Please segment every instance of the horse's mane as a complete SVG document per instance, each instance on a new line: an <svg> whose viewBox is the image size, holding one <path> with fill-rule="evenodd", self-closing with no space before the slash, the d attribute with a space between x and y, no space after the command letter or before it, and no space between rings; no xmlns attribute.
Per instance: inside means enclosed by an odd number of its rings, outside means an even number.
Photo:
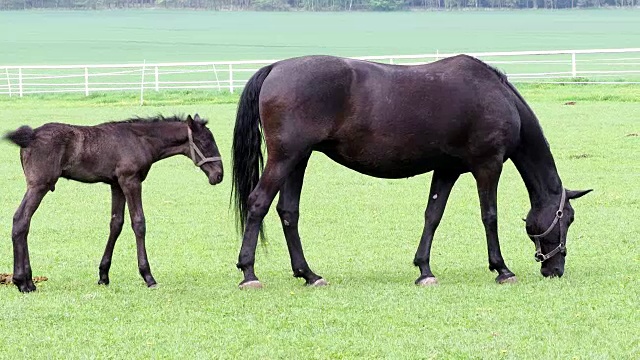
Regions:
<svg viewBox="0 0 640 360"><path fill-rule="evenodd" d="M166 117L159 114L159 115L147 117L141 117L137 116L125 120L117 121L113 121L109 123L147 123L170 122L182 122L186 121L187 117L183 115L175 115ZM207 124L207 120L201 119L198 122L202 124Z"/></svg>

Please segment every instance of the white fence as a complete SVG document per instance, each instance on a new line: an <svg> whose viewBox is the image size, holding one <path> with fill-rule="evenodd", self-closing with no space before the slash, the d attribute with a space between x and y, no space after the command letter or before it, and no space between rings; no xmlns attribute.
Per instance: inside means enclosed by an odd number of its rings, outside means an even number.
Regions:
<svg viewBox="0 0 640 360"><path fill-rule="evenodd" d="M278 60L256 60L249 61L132 64L76 65L0 66L0 95L17 96L48 93L83 93L88 96L92 93L114 91L139 91L142 96L145 91L158 91L172 89L210 89L233 92L242 87L256 70ZM467 53L481 59L506 72L511 81L516 82L627 84L640 84L640 48L617 49L501 52ZM414 65L427 63L457 54L437 54L381 56L360 57L359 59L391 64Z"/></svg>

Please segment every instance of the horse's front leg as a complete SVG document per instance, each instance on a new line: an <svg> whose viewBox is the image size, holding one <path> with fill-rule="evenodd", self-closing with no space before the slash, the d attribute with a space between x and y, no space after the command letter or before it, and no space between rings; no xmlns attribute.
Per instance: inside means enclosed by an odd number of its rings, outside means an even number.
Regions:
<svg viewBox="0 0 640 360"><path fill-rule="evenodd" d="M12 239L13 244L14 262L13 282L21 292L30 292L37 289L33 282L32 277L27 240L31 219L50 187L48 186L29 186L24 197L13 218Z"/></svg>
<svg viewBox="0 0 640 360"><path fill-rule="evenodd" d="M498 272L496 279L497 283L515 282L516 278L513 272L508 269L501 254L498 237L497 216L497 191L498 183L502 168L502 157L498 157L496 160L485 162L475 167L472 172L476 180L480 201L482 221L484 225L486 234L488 250L489 270Z"/></svg>
<svg viewBox="0 0 640 360"><path fill-rule="evenodd" d="M140 274L144 280L148 287L153 287L157 284L151 273L150 267L147 255L145 243L146 227L141 197L141 183L136 177L119 179L119 183L124 194L128 205L131 221L132 228L136 238L137 254L138 266Z"/></svg>
<svg viewBox="0 0 640 360"><path fill-rule="evenodd" d="M419 278L415 281L416 285L426 286L437 284L437 280L431 271L430 266L430 252L434 234L442 218L448 198L452 188L460 174L441 172L436 169L433 174L427 207L425 213L425 223L420 243L416 252L414 260L414 265L419 267L421 273Z"/></svg>
<svg viewBox="0 0 640 360"><path fill-rule="evenodd" d="M115 245L123 227L124 219L125 196L122 190L118 184L111 184L112 199L112 203L110 227L110 233L99 268L99 280L98 284L108 285L110 281L109 278L109 272L112 260L112 257Z"/></svg>

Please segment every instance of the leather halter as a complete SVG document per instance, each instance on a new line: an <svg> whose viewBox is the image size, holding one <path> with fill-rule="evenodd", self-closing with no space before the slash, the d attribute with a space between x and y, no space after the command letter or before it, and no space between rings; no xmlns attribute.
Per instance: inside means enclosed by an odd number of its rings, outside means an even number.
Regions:
<svg viewBox="0 0 640 360"><path fill-rule="evenodd" d="M197 146L193 140L192 131L188 126L188 138L190 150L191 158L196 166L200 167L204 164L210 162L214 162L221 161L221 156L213 157L205 157L201 150ZM196 153L200 156L201 160L197 162Z"/></svg>
<svg viewBox="0 0 640 360"><path fill-rule="evenodd" d="M565 204L566 196L566 190L563 188L560 204L558 211L556 211L555 217L553 221L546 231L541 234L537 235L527 234L534 242L536 247L535 258L537 262L544 262L558 253L566 254L566 249L565 240L562 239L562 227L560 227L560 244L555 248L547 254L543 254L541 248L539 239L549 234L554 228L558 222L563 216L563 209Z"/></svg>

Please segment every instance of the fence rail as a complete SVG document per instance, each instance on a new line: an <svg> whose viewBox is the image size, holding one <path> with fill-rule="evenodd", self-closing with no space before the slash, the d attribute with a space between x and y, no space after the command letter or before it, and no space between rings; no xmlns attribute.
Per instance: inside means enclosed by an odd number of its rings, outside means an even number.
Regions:
<svg viewBox="0 0 640 360"><path fill-rule="evenodd" d="M115 91L140 91L142 100L145 91L159 91L173 89L210 89L233 92L243 87L252 74L263 66L278 60L267 60L161 63L81 65L0 66L0 95L17 96L21 97L30 94L63 93L83 93L87 96L93 93ZM640 48L619 49L566 50L544 51L492 52L467 53L497 67L505 72L512 82L626 84L640 84ZM397 65L415 65L427 63L458 54L452 53L437 53L435 54L379 56L358 57L358 59Z"/></svg>

